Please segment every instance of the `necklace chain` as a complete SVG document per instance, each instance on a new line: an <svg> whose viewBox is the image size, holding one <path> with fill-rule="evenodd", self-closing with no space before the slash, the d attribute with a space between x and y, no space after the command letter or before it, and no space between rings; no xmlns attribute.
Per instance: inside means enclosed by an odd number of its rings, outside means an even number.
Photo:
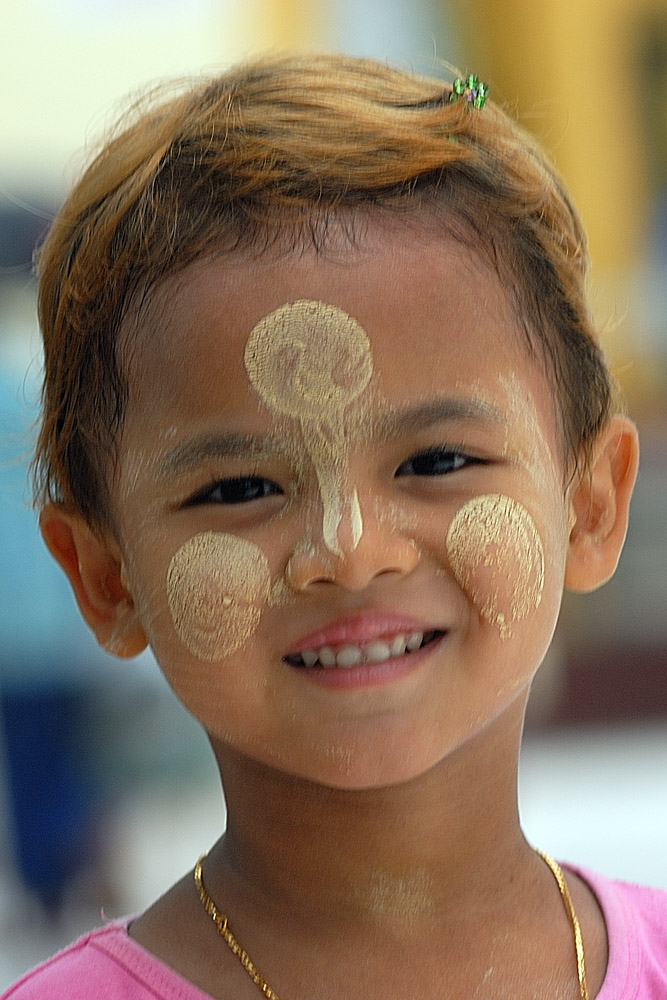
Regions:
<svg viewBox="0 0 667 1000"><path fill-rule="evenodd" d="M268 1000L279 1000L278 996L269 985L252 961L249 955L237 940L228 925L227 917L220 912L204 886L202 876L202 863L206 856L205 854L200 857L195 866L193 875L200 899L205 909L215 924L218 931L232 952L237 956L243 967L253 981L257 985Z"/></svg>
<svg viewBox="0 0 667 1000"><path fill-rule="evenodd" d="M542 858L550 869L557 883L573 933L577 965L578 980L581 1000L589 1000L585 967L583 942L581 930L568 887L561 868L554 859L544 852L536 848L536 853Z"/></svg>
<svg viewBox="0 0 667 1000"><path fill-rule="evenodd" d="M202 905L213 921L218 931L230 949L240 962L246 972L268 1000L279 1000L277 995L254 964L248 954L238 941L229 927L227 917L220 912L204 886L202 875L202 864L206 855L200 857L195 866L193 874L194 880ZM583 943L580 925L576 915L569 890L561 869L557 862L544 852L536 850L537 854L541 857L550 869L556 881L573 933L576 956L579 987L581 1000L589 1000L585 969Z"/></svg>

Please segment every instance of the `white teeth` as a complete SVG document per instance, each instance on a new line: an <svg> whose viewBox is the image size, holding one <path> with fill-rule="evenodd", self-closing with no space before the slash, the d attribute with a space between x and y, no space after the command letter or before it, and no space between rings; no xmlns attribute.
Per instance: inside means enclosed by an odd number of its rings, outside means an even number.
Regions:
<svg viewBox="0 0 667 1000"><path fill-rule="evenodd" d="M406 652L411 652L420 648L424 638L424 632L415 632L407 634L398 634L392 639L371 641L366 644L359 645L347 643L337 650L329 646L324 646L319 649L304 649L300 654L303 666L311 668L317 665L326 668L338 667L348 669L366 663L381 663L393 658L402 657Z"/></svg>
<svg viewBox="0 0 667 1000"><path fill-rule="evenodd" d="M340 667L349 668L360 664L364 658L364 652L358 646L347 645L338 651L336 658L336 665Z"/></svg>
<svg viewBox="0 0 667 1000"><path fill-rule="evenodd" d="M373 641L366 646L364 650L365 658L366 662L371 663L376 663L383 662L389 659L391 655L389 644L381 641Z"/></svg>
<svg viewBox="0 0 667 1000"><path fill-rule="evenodd" d="M391 648L391 656L394 657L402 656L405 652L407 647L405 637L402 635L398 635L393 641Z"/></svg>
<svg viewBox="0 0 667 1000"><path fill-rule="evenodd" d="M423 640L423 632L414 632L407 638L406 645L408 651L413 651L418 648L421 644Z"/></svg>

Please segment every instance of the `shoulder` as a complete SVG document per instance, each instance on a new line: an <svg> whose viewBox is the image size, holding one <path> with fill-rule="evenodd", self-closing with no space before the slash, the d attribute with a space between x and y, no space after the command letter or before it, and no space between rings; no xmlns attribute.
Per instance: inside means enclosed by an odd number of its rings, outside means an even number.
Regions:
<svg viewBox="0 0 667 1000"><path fill-rule="evenodd" d="M131 939L127 932L128 919L111 923L92 931L27 974L0 996L0 1000L96 1000L103 996L107 1000L211 1000L175 973Z"/></svg>
<svg viewBox="0 0 667 1000"><path fill-rule="evenodd" d="M635 931L640 941L660 951L667 958L667 891L610 879L586 870L577 871L590 886L599 900L608 925L608 933Z"/></svg>
<svg viewBox="0 0 667 1000"><path fill-rule="evenodd" d="M636 996L638 1000L665 1000L667 996L667 891L655 889L614 880L574 867L574 871L587 883L597 898L605 919L609 948L608 969L598 1000L610 1000L617 997Z"/></svg>

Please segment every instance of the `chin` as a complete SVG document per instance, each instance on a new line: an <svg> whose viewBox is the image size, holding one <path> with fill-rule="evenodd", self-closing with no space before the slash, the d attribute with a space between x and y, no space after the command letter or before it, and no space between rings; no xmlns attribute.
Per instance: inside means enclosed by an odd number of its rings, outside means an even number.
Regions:
<svg viewBox="0 0 667 1000"><path fill-rule="evenodd" d="M386 740L379 753L376 745L370 748L341 741L318 749L317 757L312 756L305 766L294 768L293 773L304 780L327 787L344 791L366 791L394 787L417 781L425 776L445 760L453 749L449 747L437 749L421 745L418 752L414 752L419 743L406 744L402 741L400 746L389 747Z"/></svg>

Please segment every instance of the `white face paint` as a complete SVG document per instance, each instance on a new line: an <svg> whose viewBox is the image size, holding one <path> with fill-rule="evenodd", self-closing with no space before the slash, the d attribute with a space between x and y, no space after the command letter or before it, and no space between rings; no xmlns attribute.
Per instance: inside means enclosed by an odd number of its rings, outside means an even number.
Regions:
<svg viewBox="0 0 667 1000"><path fill-rule="evenodd" d="M524 618L541 603L544 580L544 553L541 540L530 514L523 506L509 497L495 494L473 497L458 510L450 525L446 542L449 559L457 581L470 596L483 618L498 629L502 638L510 637L512 623Z"/></svg>
<svg viewBox="0 0 667 1000"><path fill-rule="evenodd" d="M302 300L281 307L262 319L251 332L245 351L245 364L250 381L266 406L275 413L300 422L305 445L316 472L323 508L323 539L330 552L341 555L338 535L343 521L347 518L353 549L358 543L364 530L357 489L350 481L346 413L351 403L358 399L367 387L373 371L370 343L364 330L354 319L338 308L318 302Z"/></svg>
<svg viewBox="0 0 667 1000"><path fill-rule="evenodd" d="M250 381L268 408L278 416L299 420L307 452L317 475L323 509L323 538L328 548L339 555L338 531L347 517L353 548L360 542L363 525L357 490L350 485L348 436L345 419L347 407L361 395L373 375L369 340L360 325L340 309L317 302L301 301L282 307L261 320L251 332L245 351L245 364ZM234 652L250 638L259 624L262 606L281 603L281 580L271 586L267 558L255 544L231 534L208 532L194 536L178 549L170 563L167 575L168 604L177 633L189 651L203 661L216 661Z"/></svg>
<svg viewBox="0 0 667 1000"><path fill-rule="evenodd" d="M524 396L550 446L555 477L563 466L553 450L558 437L550 383L525 351L496 277L474 265L459 244L422 235L381 233L371 241L352 255L269 257L252 267L244 254L212 259L189 268L146 315L144 377L134 383L119 453L119 490L126 472L132 490L118 494L118 526L140 617L170 685L220 745L304 779L339 788L386 788L425 774L500 716L515 691L527 686L551 634L558 609L567 542L565 532L550 530L560 517L561 493L551 486L548 468L540 475L524 415L507 407L500 378L516 374L517 397ZM281 305L292 323L296 299L316 301L300 313L307 347L319 368L310 328L329 302L362 321L372 343L372 365L359 353L360 380L340 380L349 391L340 398L316 380L326 419L306 407L307 389L299 388L299 408L278 406L271 383L278 369L262 361L269 389L243 365L249 334ZM414 681L387 669L387 681L364 690L323 694L322 687L345 679L308 678L280 663L314 629L324 629L349 613L372 616L378 608L413 614L457 637L440 643ZM466 518L460 511L446 546L449 525L461 504L483 494L501 495L523 505L539 531L546 564L543 590L531 576L522 587L513 561L503 582L492 547L488 567L475 554L467 568L455 530ZM482 456L482 462L440 483L397 471L417 453L443 445ZM249 509L226 509L220 499L191 503L221 479L256 474L276 483L281 491ZM480 419L447 418L435 429L402 418L430 399L469 401ZM395 886L378 880L377 906L417 907L419 886L400 884L404 872L391 872ZM227 564L252 565L255 556L265 568L256 591L237 591ZM228 454L227 439L242 438L270 445L267 456ZM231 557L226 544L203 543L211 529L255 544ZM321 467L331 453L347 462L348 477ZM329 476L334 488L322 498L307 436L322 480ZM324 545L324 498L327 502L327 542L345 552L345 563ZM403 558L411 538L419 548L420 561ZM363 520L353 531L354 486ZM456 657L461 669L438 669L441 658ZM156 457L153 465L126 462L132 454ZM468 546L473 554L483 545L479 530ZM500 413L487 419L478 399ZM350 547L361 526L364 532L355 553ZM342 418L344 435L328 425ZM512 551L504 529L497 540ZM232 605L243 613L236 623Z"/></svg>
<svg viewBox="0 0 667 1000"><path fill-rule="evenodd" d="M260 620L262 607L268 599L270 583L267 558L256 545L234 535L216 532L207 532L193 536L178 549L171 560L167 575L167 598L175 628L183 643L193 655L204 661L217 661L239 649L254 633Z"/></svg>
<svg viewBox="0 0 667 1000"><path fill-rule="evenodd" d="M322 532L325 545L335 554L341 554L338 532L346 518L353 549L362 537L363 525L357 490L352 484L349 469L351 429L355 422L349 408L366 391L374 369L368 336L355 319L336 307L303 299L283 306L266 316L252 329L243 355L249 380L266 406L277 416L299 421L308 456L316 472L323 509ZM236 651L250 638L259 624L262 606L280 604L280 596L271 584L266 556L253 544L234 535L210 532L192 537L173 555L167 577L168 602L177 633L191 653L203 660L218 660ZM511 634L511 625L539 606L544 582L544 556L542 543L532 518L520 504L502 495L484 495L473 498L461 507L450 524L446 542L448 555L456 580L470 595L483 618L496 627L503 639Z"/></svg>

